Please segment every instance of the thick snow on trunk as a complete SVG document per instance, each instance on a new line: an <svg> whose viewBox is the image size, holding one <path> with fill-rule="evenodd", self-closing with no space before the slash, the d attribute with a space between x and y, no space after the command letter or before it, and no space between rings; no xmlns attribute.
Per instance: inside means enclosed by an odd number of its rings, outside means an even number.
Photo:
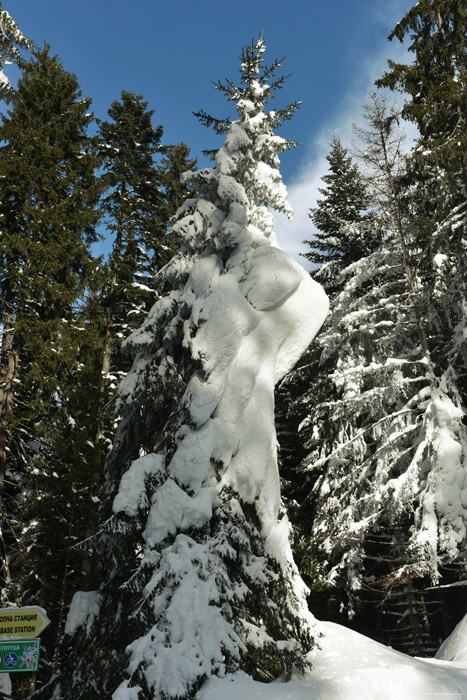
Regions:
<svg viewBox="0 0 467 700"><path fill-rule="evenodd" d="M186 357L185 391L177 408L172 450L139 455L121 479L113 504L114 517L140 517L145 547L139 567L145 582L139 605L147 633L128 642L130 660L126 677L114 694L114 700L131 700L139 687L150 688L154 698L190 697L205 678L244 667L267 679L304 662L304 652L310 647L314 622L306 607L305 588L294 564L288 540L288 521L280 516L281 503L274 414L274 386L302 355L322 324L329 308L324 290L277 245L269 205L291 214L279 173L277 153L288 146L272 133L278 115L263 112L264 98L270 89L249 76L245 92L251 99L236 101L241 119L228 127L224 146L219 150L215 167L190 174L200 198L185 201L172 228L180 241L179 252L163 272L175 291L155 305L142 327L125 342L137 351L134 366L118 391L122 405L143 391L148 376L159 376L162 386L169 386L176 355ZM259 70L264 43L254 46L253 72Z"/></svg>
<svg viewBox="0 0 467 700"><path fill-rule="evenodd" d="M176 449L162 477L162 455L145 455L134 462L122 479L113 507L115 513L135 514L143 499L142 488L148 476L159 475L161 482L152 497L144 531L146 545L142 565L157 565L144 594L153 597L154 624L145 636L131 643L131 672L143 664L150 687L171 697L183 694L196 674L224 674L224 654L226 649L234 659L244 647L243 638L260 646L271 641L265 628L243 621L243 634L229 619L220 589L231 589L225 597L241 599L248 591L229 583L225 560L227 543L218 536L199 544L191 534L208 523L222 503L227 503L232 519L242 516L241 504L253 504L259 523L264 555L276 560L294 592L296 612L308 626L312 620L305 606L304 588L294 565L288 541L288 522L279 518L281 502L274 416L274 387L299 358L322 325L328 309L327 297L321 287L275 243L274 239L249 225L248 202L241 208L238 200L244 197L243 188L230 186L228 216L218 209L210 212L210 220L236 233L231 255L225 260L220 252L201 257L192 266L177 302L185 309L184 342L192 357L200 361L200 368L189 380L182 402L187 415L178 432ZM266 558L244 554L251 581L267 586L271 580ZM161 313L157 305L146 324L129 339L129 343L147 345L152 337L153 316ZM201 200L189 214L195 221L197 213L206 211L208 202ZM163 581L175 579L173 595L163 588ZM123 684L114 698L127 698ZM224 180L219 188L225 197L226 185ZM169 537L176 538L169 546L165 545ZM235 558L238 553L227 553L227 558ZM294 647L286 638L280 643ZM131 374L126 383L134 382Z"/></svg>
<svg viewBox="0 0 467 700"><path fill-rule="evenodd" d="M184 426L178 448L170 464L166 491L154 505L146 533L154 544L184 522L193 524L192 509L208 518L217 504L218 488L232 487L246 503L255 503L266 536L277 521L280 500L274 420L274 385L294 365L319 328L328 309L324 292L292 259L265 239L263 247L248 249L235 266L228 263L220 275L217 260L202 260L194 265L182 299L198 292L192 307L192 324L200 327L187 340L195 357L202 359L203 372L193 376L187 387L185 399L193 426ZM192 498L187 504L184 490L177 502L175 482L191 490ZM160 507L170 497L170 509Z"/></svg>

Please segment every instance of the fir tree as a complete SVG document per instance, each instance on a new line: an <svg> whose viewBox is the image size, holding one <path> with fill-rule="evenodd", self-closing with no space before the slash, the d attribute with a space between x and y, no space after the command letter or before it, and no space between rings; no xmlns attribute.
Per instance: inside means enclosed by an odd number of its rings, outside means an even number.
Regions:
<svg viewBox="0 0 467 700"><path fill-rule="evenodd" d="M411 42L409 49L414 55L414 62L408 65L389 62L389 70L378 83L400 91L406 96L403 115L417 125L420 136L411 154L408 184L412 190L412 205L414 213L414 231L419 247L417 265L425 285L427 314L432 320L432 344L433 361L446 371L455 370L463 401L467 393L467 377L465 372L467 353L461 330L466 326L465 300L466 296L465 277L467 153L466 104L466 56L467 38L466 23L467 9L464 3L451 0L426 0L413 7L398 24L389 38L398 38L401 42L410 32Z"/></svg>
<svg viewBox="0 0 467 700"><path fill-rule="evenodd" d="M360 625L368 615L370 601L401 617L388 625L373 606L372 625L379 628L382 638L418 654L430 652L436 642L427 625L427 598L417 591L437 582L448 564L461 564L464 525L461 507L462 496L450 492L450 479L462 480L466 439L450 376L442 373L436 376L431 353L432 332L427 317L427 293L417 272L418 250L413 201L404 188L404 160L396 127L397 117L386 101L375 97L366 111L367 129L358 129L373 203L379 210L385 238L382 248L343 269L335 282L339 288L326 329L318 339L321 355L312 367L317 375L321 366L332 364L332 370L323 373L299 402L309 415L302 414L302 428L310 452L305 462L313 487L305 505L312 520L312 533L305 553L310 575L332 589L348 609L364 607ZM445 458L449 444L453 450L451 462ZM332 424L326 418L331 412Z"/></svg>
<svg viewBox="0 0 467 700"><path fill-rule="evenodd" d="M411 37L412 64L389 63L389 70L378 83L402 91L406 98L403 115L417 125L420 135L410 155L407 183L413 220L412 233L416 243L416 272L422 291L421 300L433 372L430 381L432 389L424 418L420 449L424 466L421 475L421 486L412 541L420 559L425 561L427 572L436 583L442 576L444 585L465 577L465 558L466 526L464 484L467 461L465 419L465 404L467 395L466 294L465 250L467 245L466 172L465 79L467 36L465 3L451 0L424 0L412 8L397 25L389 39Z"/></svg>
<svg viewBox="0 0 467 700"><path fill-rule="evenodd" d="M163 155L158 166L158 173L159 181L163 189L165 208L165 218L167 222L173 217L183 202L194 194L191 189L189 183L184 180L184 174L188 171L195 170L197 165L197 159L190 158L190 150L186 144L181 143L176 145L164 146L162 150ZM173 240L171 244L173 247Z"/></svg>
<svg viewBox="0 0 467 700"><path fill-rule="evenodd" d="M107 215L107 230L113 234L113 245L109 260L110 286L105 298L108 306L109 331L115 340L122 339L143 320L145 312L154 300L150 288L153 276L169 258L166 252L166 219L162 211L163 198L154 159L159 149L163 130L161 126L154 128L152 124L153 110L149 110L141 95L122 90L121 100L114 101L107 112L113 121L101 122L99 133L101 152L105 171L104 180L108 188L102 203L103 210Z"/></svg>
<svg viewBox="0 0 467 700"><path fill-rule="evenodd" d="M304 255L314 266L312 274L323 286L330 299L331 314L324 323L316 342L312 344L294 371L281 383L276 395L278 431L281 460L281 475L285 480L284 489L293 523L296 538L297 554L305 572L305 560L309 558L303 545L311 527L310 513L304 515L307 508L303 503L303 494L307 492L309 476L296 468L307 456L306 443L297 436L303 419L303 407L296 411L295 404L314 387L326 385L326 377L334 371L332 355L323 356L323 345L333 324L332 313L334 299L341 289L342 281L341 273L352 263L364 258L381 245L382 230L375 214L369 211L370 201L368 186L354 161L338 138L334 137L328 154L329 172L322 177L325 186L319 190L323 196L310 212L310 217L318 230L310 241L303 241L311 247Z"/></svg>
<svg viewBox="0 0 467 700"><path fill-rule="evenodd" d="M329 293L333 275L352 262L357 261L380 245L377 226L369 224L366 228L362 225L369 217L365 210L368 208L370 201L367 187L357 167L338 138L334 137L331 144L331 149L327 157L330 171L321 178L327 187L318 189L325 198L318 200L316 208L310 210L310 217L318 230L311 241L303 241L312 249L303 255L311 262L319 267L319 277Z"/></svg>
<svg viewBox="0 0 467 700"><path fill-rule="evenodd" d="M268 113L263 107L284 80L273 76L281 64L263 65L264 40L260 39L242 53L241 85L218 85L237 106L238 119L230 124L213 168L190 174L199 197L185 200L172 227L180 251L162 272L173 291L155 304L142 327L130 336L125 345L138 351L132 369L119 387L117 408L123 416L108 463L109 475L101 529L92 542L101 562L102 585L98 593L76 596L67 623L74 655L73 670L63 672L54 689L68 698L158 698L193 698L206 677L239 669L265 681L306 663L304 654L312 643L312 623L304 606L302 586L289 555L287 520L278 521L280 504L273 423L273 387L307 345L326 313L326 298L318 286L275 245L268 205L290 214L278 168L278 154L289 146L272 131L292 115L296 105ZM77 615L78 607L85 606L88 615Z"/></svg>
<svg viewBox="0 0 467 700"><path fill-rule="evenodd" d="M391 519L396 505L380 498L389 479L408 468L411 443L418 438L417 403L407 404L417 391L427 384L426 367L410 307L410 295L405 270L401 236L406 235L403 203L394 187L404 164L395 120L386 120L388 104L377 102L377 109L367 108L367 129L359 132L364 141L361 151L365 154L365 193L373 212L349 223L335 215L343 231L349 228L357 239L368 242L366 253L353 257L351 244L348 255L336 259L332 281L331 311L314 348L287 381L297 399L290 412L300 420L302 440L308 452L302 466L308 487L301 490L307 494L296 517L301 535L299 546L301 570L306 573L313 588L316 610L327 608L339 619L339 608L358 615L355 623L362 631L372 634L381 624L375 605L381 605L388 592L385 576L396 567L404 547L407 523ZM335 214L327 199L317 203L318 218L326 222ZM337 202L349 200L343 181L335 196ZM392 550L387 541L389 531L393 536ZM380 128L384 120L388 128Z"/></svg>
<svg viewBox="0 0 467 700"><path fill-rule="evenodd" d="M6 540L3 555L3 601L22 603L55 601L64 578L66 565L63 555L63 542L66 532L52 523L69 521L67 505L70 501L71 485L66 477L70 459L62 459L67 450L57 448L61 430L67 419L66 403L71 371L76 361L76 335L74 323L93 264L87 245L96 239L95 228L100 215L96 209L99 191L94 172L97 161L91 150L87 130L93 116L89 112L90 100L82 98L75 76L65 71L56 57L47 48L33 51L32 59L25 64L9 113L1 119L0 136L2 142L1 157L0 211L2 216L2 235L0 241L0 308L2 316L0 410L0 480L3 487L2 516ZM23 536L36 544L27 557ZM50 494L53 512L45 507L44 494ZM42 570L43 577L34 577L28 567ZM35 524L43 536L36 542Z"/></svg>

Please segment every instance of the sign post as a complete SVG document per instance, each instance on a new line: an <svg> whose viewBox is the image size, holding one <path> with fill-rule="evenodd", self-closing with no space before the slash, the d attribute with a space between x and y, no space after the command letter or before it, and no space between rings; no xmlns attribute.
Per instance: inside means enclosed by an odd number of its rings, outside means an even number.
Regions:
<svg viewBox="0 0 467 700"><path fill-rule="evenodd" d="M36 638L50 623L45 610L37 605L23 608L8 608L0 609L0 673L25 672L37 672L39 664L41 640Z"/></svg>
<svg viewBox="0 0 467 700"><path fill-rule="evenodd" d="M39 664L41 639L31 639L29 640L7 641L0 641L0 673L25 672L37 671Z"/></svg>

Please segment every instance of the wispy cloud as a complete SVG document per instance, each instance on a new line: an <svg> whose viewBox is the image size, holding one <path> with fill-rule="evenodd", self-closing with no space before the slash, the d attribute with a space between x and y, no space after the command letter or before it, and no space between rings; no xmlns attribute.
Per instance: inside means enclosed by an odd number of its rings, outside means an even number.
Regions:
<svg viewBox="0 0 467 700"><path fill-rule="evenodd" d="M404 46L398 42L384 43L379 49L370 54L362 55L358 62L358 70L347 91L343 96L335 113L310 140L306 147L302 165L295 177L288 184L289 200L294 210L294 218L291 222L283 215L275 214L275 231L281 246L293 257L306 267L310 266L300 253L306 252L307 248L303 241L312 239L315 230L309 215L309 210L316 206L316 202L320 195L318 188L324 186L321 179L328 169L328 164L325 157L329 150L333 134L339 137L344 146L349 147L354 139L352 125L361 122L364 105L368 103L368 97L375 89L374 82L386 71L388 58L400 62L409 62L410 58ZM373 9L373 18L375 22L382 22L382 17L391 28L404 13L404 0L393 0L392 4L385 2L386 14L383 14L383 3L375 2ZM408 143L414 138L416 131L412 128L408 128ZM392 11L388 19L388 3ZM391 95L392 100L396 101L397 95Z"/></svg>

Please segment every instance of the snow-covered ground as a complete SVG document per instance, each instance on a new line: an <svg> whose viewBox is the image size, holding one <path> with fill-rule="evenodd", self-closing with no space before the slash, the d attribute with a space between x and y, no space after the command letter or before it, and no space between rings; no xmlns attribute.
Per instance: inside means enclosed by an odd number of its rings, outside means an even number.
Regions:
<svg viewBox="0 0 467 700"><path fill-rule="evenodd" d="M327 622L319 623L324 636L320 640L320 649L310 653L313 670L286 683L278 682L263 684L241 675L231 676L225 679L212 678L205 685L198 695L198 700L414 700L467 699L467 620L464 619L442 646L437 659L420 659L407 656L337 624Z"/></svg>

